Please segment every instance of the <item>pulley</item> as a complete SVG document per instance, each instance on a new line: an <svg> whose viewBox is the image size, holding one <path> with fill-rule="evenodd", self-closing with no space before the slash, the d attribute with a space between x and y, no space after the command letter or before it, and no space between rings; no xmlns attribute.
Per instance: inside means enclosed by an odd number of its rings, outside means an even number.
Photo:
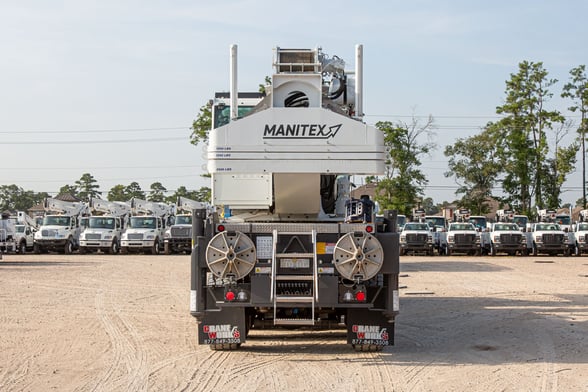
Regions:
<svg viewBox="0 0 588 392"><path fill-rule="evenodd" d="M363 281L368 280L375 276L380 270L383 264L384 256L383 248L377 238L368 233L360 232L355 232L346 234L339 239L335 247L333 255L333 259L336 269L344 278L355 281Z"/></svg>
<svg viewBox="0 0 588 392"><path fill-rule="evenodd" d="M256 262L256 250L253 241L246 235L238 231L236 232L221 232L214 236L209 243L206 250L206 261L211 272L216 276L220 278L224 278L230 275L238 279L242 278L248 275L254 267Z"/></svg>

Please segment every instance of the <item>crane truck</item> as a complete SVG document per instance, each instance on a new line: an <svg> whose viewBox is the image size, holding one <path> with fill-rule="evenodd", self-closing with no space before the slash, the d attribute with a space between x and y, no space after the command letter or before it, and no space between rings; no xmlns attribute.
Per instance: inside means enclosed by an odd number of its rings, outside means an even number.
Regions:
<svg viewBox="0 0 588 392"><path fill-rule="evenodd" d="M346 330L346 340L355 350L376 351L393 344L395 319L399 309L398 275L399 271L399 235L396 231L396 211L385 210L377 225L375 205L368 197L350 198L350 175L380 175L384 173L387 153L382 132L362 121L363 46L356 45L356 69L347 73L343 59L328 56L320 49L274 49L272 84L265 89L267 94L247 116L238 116L236 76L237 48L231 47L231 114L229 124L210 130L206 165L211 176L212 208L193 211L193 238L195 245L192 251L190 313L198 321L198 342L215 350L233 350L245 343L251 330L271 328L304 329L342 328Z"/></svg>
<svg viewBox="0 0 588 392"><path fill-rule="evenodd" d="M173 215L172 207L166 203L147 201L136 198L131 199L131 216L126 229L121 236L121 253L126 254L130 252L141 252L153 254L159 254L163 244L164 233L168 218Z"/></svg>
<svg viewBox="0 0 588 392"><path fill-rule="evenodd" d="M167 255L174 253L191 252L192 242L192 211L199 209L206 208L206 204L201 202L190 199L185 197L179 196L176 205L176 212L173 224L167 228L164 234L164 253Z"/></svg>
<svg viewBox="0 0 588 392"><path fill-rule="evenodd" d="M80 238L80 245L79 252L83 254L89 252L101 250L105 253L112 254L118 253L120 249L121 236L126 226L128 217L131 211L131 207L129 203L117 201L110 201L94 198L88 202L88 207L92 215L84 219L85 223Z"/></svg>
<svg viewBox="0 0 588 392"><path fill-rule="evenodd" d="M80 224L80 218L87 213L87 205L82 202L70 202L48 197L44 199L43 205L45 212L41 226L34 236L34 252L38 254L53 251L70 254L79 247L79 236L81 231Z"/></svg>

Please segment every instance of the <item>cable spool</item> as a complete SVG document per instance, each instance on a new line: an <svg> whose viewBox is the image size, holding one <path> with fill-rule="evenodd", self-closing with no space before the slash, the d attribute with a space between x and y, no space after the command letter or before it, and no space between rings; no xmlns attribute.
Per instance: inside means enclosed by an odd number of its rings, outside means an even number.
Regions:
<svg viewBox="0 0 588 392"><path fill-rule="evenodd" d="M383 248L378 240L371 234L360 232L348 233L340 238L335 247L333 255L333 259L337 270L344 278L354 281L363 281L368 280L375 276L380 270L383 264L384 256Z"/></svg>
<svg viewBox="0 0 588 392"><path fill-rule="evenodd" d="M223 278L229 276L233 276L238 280L248 275L254 267L256 262L256 250L253 241L246 235L238 231L236 232L221 232L214 236L209 243L206 250L206 261L210 270L216 277Z"/></svg>

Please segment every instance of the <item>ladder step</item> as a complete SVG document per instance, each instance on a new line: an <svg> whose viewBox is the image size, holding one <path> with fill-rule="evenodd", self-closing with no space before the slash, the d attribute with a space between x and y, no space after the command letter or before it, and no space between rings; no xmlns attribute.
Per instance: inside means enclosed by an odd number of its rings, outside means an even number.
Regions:
<svg viewBox="0 0 588 392"><path fill-rule="evenodd" d="M274 319L274 325L314 325L314 320L310 319Z"/></svg>
<svg viewBox="0 0 588 392"><path fill-rule="evenodd" d="M314 297L312 296L276 296L276 303L313 303L314 301Z"/></svg>
<svg viewBox="0 0 588 392"><path fill-rule="evenodd" d="M277 253L276 256L278 258L313 258L315 254L311 253Z"/></svg>
<svg viewBox="0 0 588 392"><path fill-rule="evenodd" d="M310 281L314 280L313 276L311 275L276 275L276 280L287 281Z"/></svg>

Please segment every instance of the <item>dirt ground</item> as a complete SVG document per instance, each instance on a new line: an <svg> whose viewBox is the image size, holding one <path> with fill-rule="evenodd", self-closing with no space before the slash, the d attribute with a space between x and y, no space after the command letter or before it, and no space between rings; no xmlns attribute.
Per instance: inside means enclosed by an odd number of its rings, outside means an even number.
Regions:
<svg viewBox="0 0 588 392"><path fill-rule="evenodd" d="M31 255L4 255L0 265L0 391L407 391L588 391L588 257L439 257L401 257L401 312L397 320L395 345L377 353L356 353L345 343L343 331L310 332L296 331L252 331L249 340L237 352L216 352L197 344L195 320L189 315L189 256Z"/></svg>

